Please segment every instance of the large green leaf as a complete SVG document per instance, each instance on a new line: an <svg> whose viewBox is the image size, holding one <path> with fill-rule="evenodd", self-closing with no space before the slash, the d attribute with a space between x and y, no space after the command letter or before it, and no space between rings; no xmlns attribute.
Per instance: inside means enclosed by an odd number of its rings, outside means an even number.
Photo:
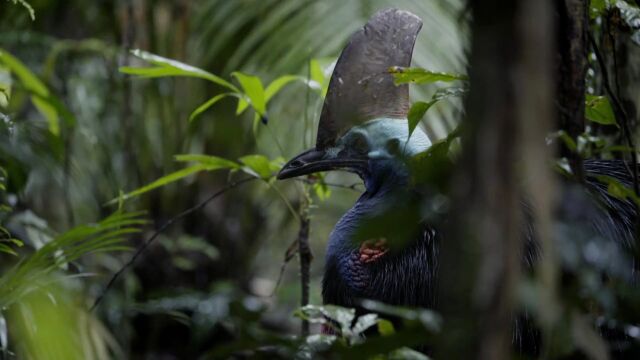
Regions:
<svg viewBox="0 0 640 360"><path fill-rule="evenodd" d="M408 68L395 66L390 68L388 71L394 75L394 81L396 85L409 83L420 84L425 84L437 82L450 82L460 80L468 80L467 75L441 72L435 72L420 68Z"/></svg>
<svg viewBox="0 0 640 360"><path fill-rule="evenodd" d="M585 102L585 116L588 120L604 125L617 125L615 117L611 105L609 101L606 97L602 96L598 96L592 95L587 94Z"/></svg>
<svg viewBox="0 0 640 360"><path fill-rule="evenodd" d="M190 65L181 62L156 55L139 49L130 51L133 55L151 63L157 66L144 68L134 67L120 67L120 71L127 74L152 78L176 76L180 76L193 77L205 79L224 87L234 92L239 92L238 88L229 82L218 76L206 71Z"/></svg>
<svg viewBox="0 0 640 360"><path fill-rule="evenodd" d="M244 100L239 101L236 113L241 114L247 107L250 104L261 117L266 115L266 100L265 91L261 80L256 76L246 74L239 72L231 73L239 82L244 92L245 98Z"/></svg>

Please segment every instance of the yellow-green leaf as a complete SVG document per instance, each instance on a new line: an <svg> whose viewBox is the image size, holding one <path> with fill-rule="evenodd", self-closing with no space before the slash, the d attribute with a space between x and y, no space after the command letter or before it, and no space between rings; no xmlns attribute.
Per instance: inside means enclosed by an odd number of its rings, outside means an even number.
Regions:
<svg viewBox="0 0 640 360"><path fill-rule="evenodd" d="M617 126L616 120L610 102L605 96L586 95L585 106L585 116L588 120L604 125L613 125Z"/></svg>
<svg viewBox="0 0 640 360"><path fill-rule="evenodd" d="M239 82L246 96L245 100L249 102L254 109L260 116L264 116L266 113L266 100L264 87L260 79L256 76L246 74L239 72L231 73ZM240 104L238 108L240 110Z"/></svg>
<svg viewBox="0 0 640 360"><path fill-rule="evenodd" d="M393 66L388 70L394 77L394 81L396 85L409 83L422 84L432 83L440 81L443 82L450 82L460 80L468 80L467 75L441 72L435 72L420 68L410 68Z"/></svg>

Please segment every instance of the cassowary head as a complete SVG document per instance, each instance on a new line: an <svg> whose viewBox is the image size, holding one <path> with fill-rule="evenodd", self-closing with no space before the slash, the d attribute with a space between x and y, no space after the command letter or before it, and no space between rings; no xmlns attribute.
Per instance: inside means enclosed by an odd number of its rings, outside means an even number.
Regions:
<svg viewBox="0 0 640 360"><path fill-rule="evenodd" d="M392 66L410 67L414 44L422 23L418 17L408 12L395 9L387 9L376 13L365 26L354 34L340 55L331 78L328 91L321 114L315 148L306 151L291 159L278 174L279 180L327 170L344 170L356 173L366 180L372 173L372 165L378 162L393 162L405 156L411 156L428 148L431 144L426 134L418 128L409 139L407 116L409 105L408 85L395 85L389 70Z"/></svg>

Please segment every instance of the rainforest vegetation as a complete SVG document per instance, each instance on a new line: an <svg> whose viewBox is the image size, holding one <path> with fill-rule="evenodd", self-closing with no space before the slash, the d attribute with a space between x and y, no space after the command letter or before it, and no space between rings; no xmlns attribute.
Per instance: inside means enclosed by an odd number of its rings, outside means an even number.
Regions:
<svg viewBox="0 0 640 360"><path fill-rule="evenodd" d="M206 359L249 358L433 359L478 358L614 359L640 357L640 236L638 162L640 86L640 0L131 0L0 0L0 359ZM323 303L322 284L328 240L334 226L368 188L359 176L344 172L317 173L279 181L276 176L292 157L316 145L317 128L336 61L349 39L378 11L391 7L409 11L423 21L409 66L390 66L385 73L399 86L409 86L408 132L424 131L432 144L426 151L404 160L416 196L358 227L361 240L383 237L401 252L414 225L428 223L443 234L436 260L440 279L433 283L438 300L433 308L389 304L373 299L358 299L358 309ZM607 207L615 241L599 234L597 206ZM519 350L526 331L534 331L534 352ZM585 200L584 187L602 196L593 202Z"/></svg>

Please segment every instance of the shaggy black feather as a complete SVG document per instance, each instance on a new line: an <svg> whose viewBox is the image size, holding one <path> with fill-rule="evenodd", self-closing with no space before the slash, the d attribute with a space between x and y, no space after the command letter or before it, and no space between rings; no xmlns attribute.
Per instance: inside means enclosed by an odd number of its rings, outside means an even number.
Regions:
<svg viewBox="0 0 640 360"><path fill-rule="evenodd" d="M393 202L398 193L408 191L408 172L395 161L383 160L371 160L368 174L364 175L366 190L351 209L340 219L330 237L326 258L325 274L323 281L323 303L357 308L362 313L358 305L359 299L367 298L394 305L437 308L436 290L438 285L438 246L440 234L435 228L425 225L417 238L400 251L388 253L372 263L362 263L359 259L359 244L354 243L353 238L360 223L367 218L390 206L404 206ZM614 243L622 250L629 251L634 249L634 232L638 210L632 201L615 198L608 193L606 184L597 179L602 175L611 176L630 188L634 182L623 161L609 160L586 160L584 164L586 175L586 191L592 196L584 196L584 191L574 191L570 185L564 184L557 217L573 226L582 226L590 236L598 236ZM539 252L530 207L523 201L524 225L523 234L525 241L521 262L525 271L535 265ZM536 353L539 336L533 326L530 317L525 314L514 320L514 345L527 353ZM628 273L634 277L635 265L628 269Z"/></svg>

